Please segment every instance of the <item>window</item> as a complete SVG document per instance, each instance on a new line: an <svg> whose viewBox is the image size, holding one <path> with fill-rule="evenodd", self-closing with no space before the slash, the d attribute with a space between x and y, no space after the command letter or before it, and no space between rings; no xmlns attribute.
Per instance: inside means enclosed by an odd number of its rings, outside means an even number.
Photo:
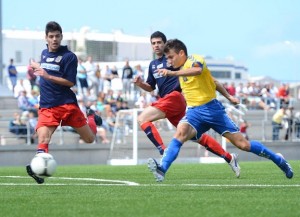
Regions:
<svg viewBox="0 0 300 217"><path fill-rule="evenodd" d="M94 61L116 61L117 50L117 46L113 43L115 42L103 41L86 41L87 54L90 56L92 56Z"/></svg>
<svg viewBox="0 0 300 217"><path fill-rule="evenodd" d="M241 74L242 73L239 72L235 73L235 79L241 79Z"/></svg>
<svg viewBox="0 0 300 217"><path fill-rule="evenodd" d="M212 76L216 78L220 78L227 79L225 78L230 79L231 77L231 71L211 71Z"/></svg>

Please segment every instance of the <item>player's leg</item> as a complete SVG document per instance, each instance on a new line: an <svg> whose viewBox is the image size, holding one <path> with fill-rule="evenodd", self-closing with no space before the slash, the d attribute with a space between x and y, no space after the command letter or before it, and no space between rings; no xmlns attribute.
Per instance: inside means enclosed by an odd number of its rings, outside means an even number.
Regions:
<svg viewBox="0 0 300 217"><path fill-rule="evenodd" d="M98 115L97 115L95 111L89 108L86 111L86 113L88 121L88 125L91 127L92 131L94 131L94 127L97 126L101 126L103 121L102 122L102 118Z"/></svg>
<svg viewBox="0 0 300 217"><path fill-rule="evenodd" d="M44 108L38 110L38 122L36 128L37 135L38 137L38 141L37 152L44 152L48 153L48 145L54 132L59 125L61 121L60 114L60 110L57 108L52 108L50 109Z"/></svg>
<svg viewBox="0 0 300 217"><path fill-rule="evenodd" d="M228 163L230 163L232 159L232 158L231 154L225 151L222 147L214 138L207 134L202 134L201 138L198 141L199 144L203 146L209 151L218 156L222 158Z"/></svg>
<svg viewBox="0 0 300 217"><path fill-rule="evenodd" d="M57 127L55 126L50 127L48 126L42 126L38 128L37 129L38 140L37 153L47 152L46 153L50 152L49 151L48 146L52 136Z"/></svg>
<svg viewBox="0 0 300 217"><path fill-rule="evenodd" d="M161 168L163 172L167 172L167 171L173 162L177 157L181 148L182 144L196 135L196 132L192 126L185 122L183 122L178 125L174 138L173 138L165 151L165 152L161 161Z"/></svg>
<svg viewBox="0 0 300 217"><path fill-rule="evenodd" d="M268 149L261 143L257 141L249 141L240 133L239 129L226 113L224 107L219 101L215 100L210 103L206 104L206 108L203 107L203 110L209 109L210 113L210 116L205 116L201 117L206 120L204 121L207 123L217 132L222 135L229 140L234 145L240 149L249 152L251 152L259 156L264 157L271 160L279 167L285 172L287 178L292 178L293 172L290 166L284 159L284 158Z"/></svg>
<svg viewBox="0 0 300 217"><path fill-rule="evenodd" d="M68 110L68 113L65 118L64 116L61 125L63 126L67 125L68 126L72 126L80 136L81 139L87 143L91 143L94 142L96 133L97 133L97 124L98 126L102 124L102 120L100 116L96 115L94 111L90 109L87 109L87 119L77 105L70 104L72 105L66 105L66 106Z"/></svg>
<svg viewBox="0 0 300 217"><path fill-rule="evenodd" d="M97 130L97 129L96 127L94 132L91 127L87 124L83 125L85 126L79 127L74 127L74 128L76 131L80 136L80 137L84 142L89 143L93 143L95 141L95 137Z"/></svg>
<svg viewBox="0 0 300 217"><path fill-rule="evenodd" d="M232 170L235 174L238 179L240 176L240 166L239 166L237 154L233 153L231 154L223 149L221 145L212 137L207 134L202 134L201 138L198 141L199 144L203 146L208 150L218 156L224 159L228 164L231 168Z"/></svg>
<svg viewBox="0 0 300 217"><path fill-rule="evenodd" d="M285 159L280 155L275 153L271 150L266 147L261 143L257 141L250 141L246 140L244 136L240 133L234 133L236 134L229 133L225 133L224 136L228 139L237 147L242 150L256 154L258 156L266 158L271 160L285 173L287 178L289 178L289 179L293 177L293 171L291 167Z"/></svg>
<svg viewBox="0 0 300 217"><path fill-rule="evenodd" d="M161 165L158 164L156 160L152 158L148 159L148 167L150 171L151 172L152 172L157 182L161 182L164 180L165 174L168 170L172 163L174 162L178 155L182 145L187 140L195 135L195 131L191 126L186 123L181 123L183 124L179 124L177 129L175 135L169 144L167 149L165 151L163 156L161 160ZM186 135L190 135L189 137Z"/></svg>
<svg viewBox="0 0 300 217"><path fill-rule="evenodd" d="M165 113L159 109L153 106L148 106L148 107L144 109L142 113L138 116L138 122L141 128L145 133L151 142L153 143L160 153L162 155L165 149L165 146L161 137L157 129L153 123L151 122L161 119L165 118Z"/></svg>
<svg viewBox="0 0 300 217"><path fill-rule="evenodd" d="M48 145L50 141L51 137L54 132L56 128L57 127L51 127L43 126L39 127L38 125L37 132L38 136L38 140L37 153L41 153L44 152L48 153ZM26 171L28 175L34 179L38 184L40 184L44 183L44 178L39 177L35 175L31 168L30 164L29 163L26 167Z"/></svg>

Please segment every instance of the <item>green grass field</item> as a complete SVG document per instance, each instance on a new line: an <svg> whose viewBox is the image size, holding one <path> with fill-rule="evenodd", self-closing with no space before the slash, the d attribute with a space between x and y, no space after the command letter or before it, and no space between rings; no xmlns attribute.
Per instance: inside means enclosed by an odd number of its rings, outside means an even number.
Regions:
<svg viewBox="0 0 300 217"><path fill-rule="evenodd" d="M259 217L274 217L278 216L291 217L300 217L300 178L298 174L300 161L291 161L294 171L294 178L290 180L271 162L267 161L260 162L240 162L242 169L241 177L237 179L227 164L174 164L170 169L163 183L156 183L152 175L148 170L146 165L132 166L109 166L105 165L81 166L59 166L54 177L46 179L45 183L41 185L36 184L33 179L26 177L25 167L0 167L0 217L31 217L35 216L44 217L86 217L90 216L105 217L155 217L207 217L226 217L237 216L246 217L250 216Z"/></svg>

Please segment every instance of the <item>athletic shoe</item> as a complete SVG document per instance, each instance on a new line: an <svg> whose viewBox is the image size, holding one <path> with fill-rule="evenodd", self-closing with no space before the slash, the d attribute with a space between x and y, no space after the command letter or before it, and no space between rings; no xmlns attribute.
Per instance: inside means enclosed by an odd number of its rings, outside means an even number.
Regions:
<svg viewBox="0 0 300 217"><path fill-rule="evenodd" d="M232 158L230 162L231 163L228 163L231 168L235 174L238 179L240 176L240 167L238 163L238 158L237 154L233 153L231 154Z"/></svg>
<svg viewBox="0 0 300 217"><path fill-rule="evenodd" d="M95 111L89 108L86 110L87 117L88 116L94 116L94 119L97 126L101 126L102 124L102 118L95 113Z"/></svg>
<svg viewBox="0 0 300 217"><path fill-rule="evenodd" d="M27 165L26 168L27 174L33 178L38 184L40 184L44 183L44 179L39 177L35 175L30 166L31 165Z"/></svg>
<svg viewBox="0 0 300 217"><path fill-rule="evenodd" d="M161 168L158 164L155 159L151 158L149 158L148 161L148 167L149 171L153 173L154 177L155 178L157 182L162 182L164 179L165 174L161 169Z"/></svg>
<svg viewBox="0 0 300 217"><path fill-rule="evenodd" d="M277 155L279 155L282 159L281 163L278 165L280 168L285 174L288 179L291 179L293 176L293 172L292 168L288 162L286 161L282 155L283 154L277 153Z"/></svg>

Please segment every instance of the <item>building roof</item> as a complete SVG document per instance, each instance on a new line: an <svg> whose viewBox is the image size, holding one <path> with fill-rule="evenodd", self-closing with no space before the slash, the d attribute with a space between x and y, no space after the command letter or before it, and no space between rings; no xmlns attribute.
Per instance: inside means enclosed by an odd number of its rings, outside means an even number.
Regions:
<svg viewBox="0 0 300 217"><path fill-rule="evenodd" d="M99 41L113 41L127 43L149 43L149 37L137 36L136 36L125 34L121 31L115 31L112 33L102 33L90 31L91 30L87 27L82 27L80 31L78 32L63 32L64 40L75 40L79 39L83 37L88 40ZM2 30L4 38L25 39L44 39L45 33L44 31L34 30Z"/></svg>

